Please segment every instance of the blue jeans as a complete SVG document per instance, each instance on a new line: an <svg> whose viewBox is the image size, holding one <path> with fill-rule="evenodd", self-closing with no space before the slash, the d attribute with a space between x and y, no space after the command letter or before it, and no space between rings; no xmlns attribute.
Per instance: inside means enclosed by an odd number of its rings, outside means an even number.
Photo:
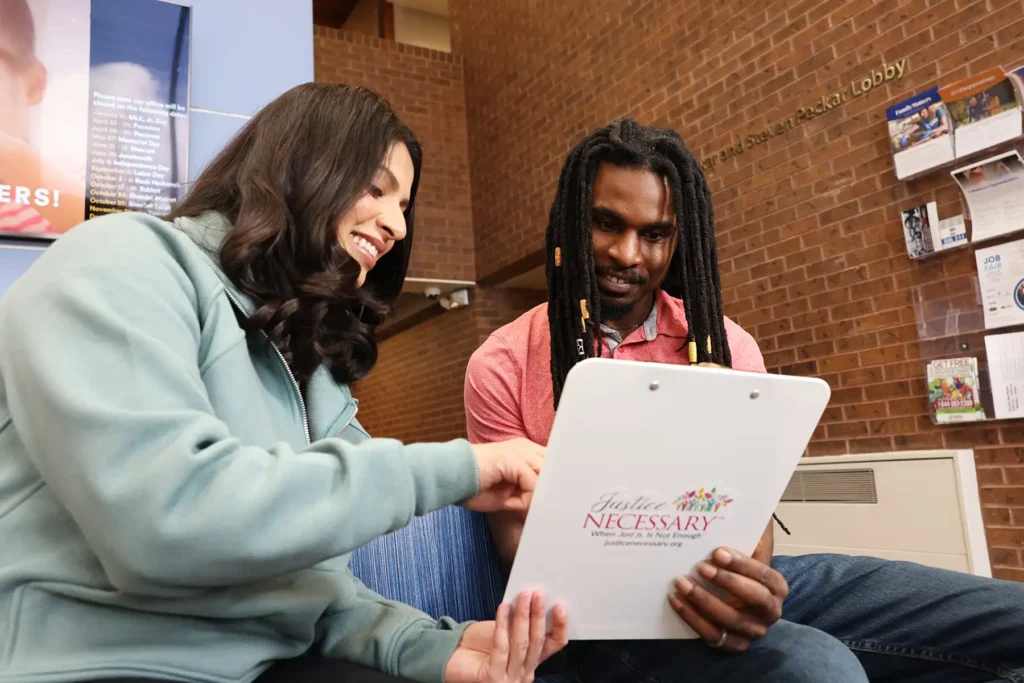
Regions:
<svg viewBox="0 0 1024 683"><path fill-rule="evenodd" d="M744 654L729 654L710 649L703 641L574 642L567 651L568 679L585 683L614 683L632 681L656 683L707 683L723 681L806 683L984 683L1003 680L1024 683L1024 584L983 578L907 563L838 555L812 555L774 558L772 565L788 580L791 590L783 608L783 618Z"/></svg>

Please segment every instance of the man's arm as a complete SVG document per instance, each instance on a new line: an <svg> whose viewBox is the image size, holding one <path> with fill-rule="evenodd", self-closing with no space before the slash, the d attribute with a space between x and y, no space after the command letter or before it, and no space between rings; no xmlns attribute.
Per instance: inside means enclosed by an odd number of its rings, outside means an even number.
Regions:
<svg viewBox="0 0 1024 683"><path fill-rule="evenodd" d="M528 438L522 417L519 400L521 381L520 371L503 340L498 336L492 334L472 356L467 367L464 394L468 437L471 443L488 443L517 438ZM498 512L487 515L492 536L503 563L509 567L515 557L527 512Z"/></svg>

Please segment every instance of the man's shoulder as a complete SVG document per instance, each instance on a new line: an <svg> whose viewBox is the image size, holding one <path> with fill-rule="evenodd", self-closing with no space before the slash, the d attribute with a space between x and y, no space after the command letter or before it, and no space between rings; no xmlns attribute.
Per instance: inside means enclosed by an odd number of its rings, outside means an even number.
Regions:
<svg viewBox="0 0 1024 683"><path fill-rule="evenodd" d="M732 368L739 370L758 372L765 372L763 357L758 344L754 337L737 323L726 316L724 320L726 334L729 341L729 345L732 356Z"/></svg>
<svg viewBox="0 0 1024 683"><path fill-rule="evenodd" d="M763 371L764 367L763 359L757 343L753 336L737 323L728 317L724 317L724 325L731 353L733 357L733 367L738 370L755 371ZM679 320L681 325L686 318L683 301L667 295L662 298L667 305L672 307L671 315Z"/></svg>
<svg viewBox="0 0 1024 683"><path fill-rule="evenodd" d="M725 315L724 320L726 333L730 340L731 345L739 342L752 344L756 346L756 342L752 334L751 334L738 323Z"/></svg>
<svg viewBox="0 0 1024 683"><path fill-rule="evenodd" d="M516 359L526 354L531 345L539 341L546 344L549 333L547 311L548 303L542 303L529 310L510 322L502 326L490 334L487 339L474 356L482 352L489 352L502 348Z"/></svg>

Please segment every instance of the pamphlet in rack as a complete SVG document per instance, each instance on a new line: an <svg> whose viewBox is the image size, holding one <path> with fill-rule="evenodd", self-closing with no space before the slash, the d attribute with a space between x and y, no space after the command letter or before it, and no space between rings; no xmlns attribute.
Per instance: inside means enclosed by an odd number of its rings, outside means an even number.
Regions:
<svg viewBox="0 0 1024 683"><path fill-rule="evenodd" d="M1017 90L1009 76L1000 68L994 68L939 89L939 93L948 110L953 127L954 149L957 158L966 156L1022 135L1022 121L1020 104L1017 98Z"/></svg>
<svg viewBox="0 0 1024 683"><path fill-rule="evenodd" d="M937 252L967 245L967 235L963 216L957 216L944 220L939 220L936 202L930 203L902 211L902 217L905 239L909 257L913 259L923 258Z"/></svg>
<svg viewBox="0 0 1024 683"><path fill-rule="evenodd" d="M991 382L994 412L997 419L1024 418L1024 332L1011 333L987 336L985 339L989 373Z"/></svg>
<svg viewBox="0 0 1024 683"><path fill-rule="evenodd" d="M986 418L980 399L977 358L972 357L965 357L932 361L928 364L927 373L930 406L936 422L942 424L949 423L979 421Z"/></svg>
<svg viewBox="0 0 1024 683"><path fill-rule="evenodd" d="M984 310L985 329L989 329L1024 324L1024 239L976 251L978 275Z"/></svg>
<svg viewBox="0 0 1024 683"><path fill-rule="evenodd" d="M1015 232L1024 228L1024 164L1018 151L1010 151L952 171L952 175L960 187L966 200L972 224L971 241L975 243Z"/></svg>
<svg viewBox="0 0 1024 683"><path fill-rule="evenodd" d="M952 161L954 156L952 125L947 109L940 98L938 86L887 108L887 115L890 142L897 178L902 179Z"/></svg>

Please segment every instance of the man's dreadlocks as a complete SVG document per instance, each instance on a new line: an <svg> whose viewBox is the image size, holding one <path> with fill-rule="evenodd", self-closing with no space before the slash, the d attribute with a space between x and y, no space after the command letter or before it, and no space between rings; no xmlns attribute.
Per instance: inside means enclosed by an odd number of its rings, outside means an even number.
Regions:
<svg viewBox="0 0 1024 683"><path fill-rule="evenodd" d="M548 312L551 335L551 371L556 409L567 374L578 361L601 354L600 328L601 312L591 233L593 186L599 165L604 162L618 166L650 170L666 178L671 192L678 233L677 246L662 288L668 294L683 301L688 327L687 343L691 363L712 363L731 368L731 356L725 331L710 192L700 167L676 131L640 125L632 119L624 119L593 132L574 148L563 166L546 233L546 273L549 293Z"/></svg>
<svg viewBox="0 0 1024 683"><path fill-rule="evenodd" d="M691 363L710 363L731 368L731 354L725 330L711 196L702 170L676 131L644 126L631 119L624 119L600 129L583 139L571 152L562 169L546 232L546 274L549 294L548 311L551 341L551 372L556 410L568 371L580 360L601 354L601 311L591 233L591 215L594 181L602 161L622 167L648 169L668 179L678 231L676 250L661 288L670 295L683 301L688 327L687 345ZM789 530L774 513L773 518L787 535Z"/></svg>

